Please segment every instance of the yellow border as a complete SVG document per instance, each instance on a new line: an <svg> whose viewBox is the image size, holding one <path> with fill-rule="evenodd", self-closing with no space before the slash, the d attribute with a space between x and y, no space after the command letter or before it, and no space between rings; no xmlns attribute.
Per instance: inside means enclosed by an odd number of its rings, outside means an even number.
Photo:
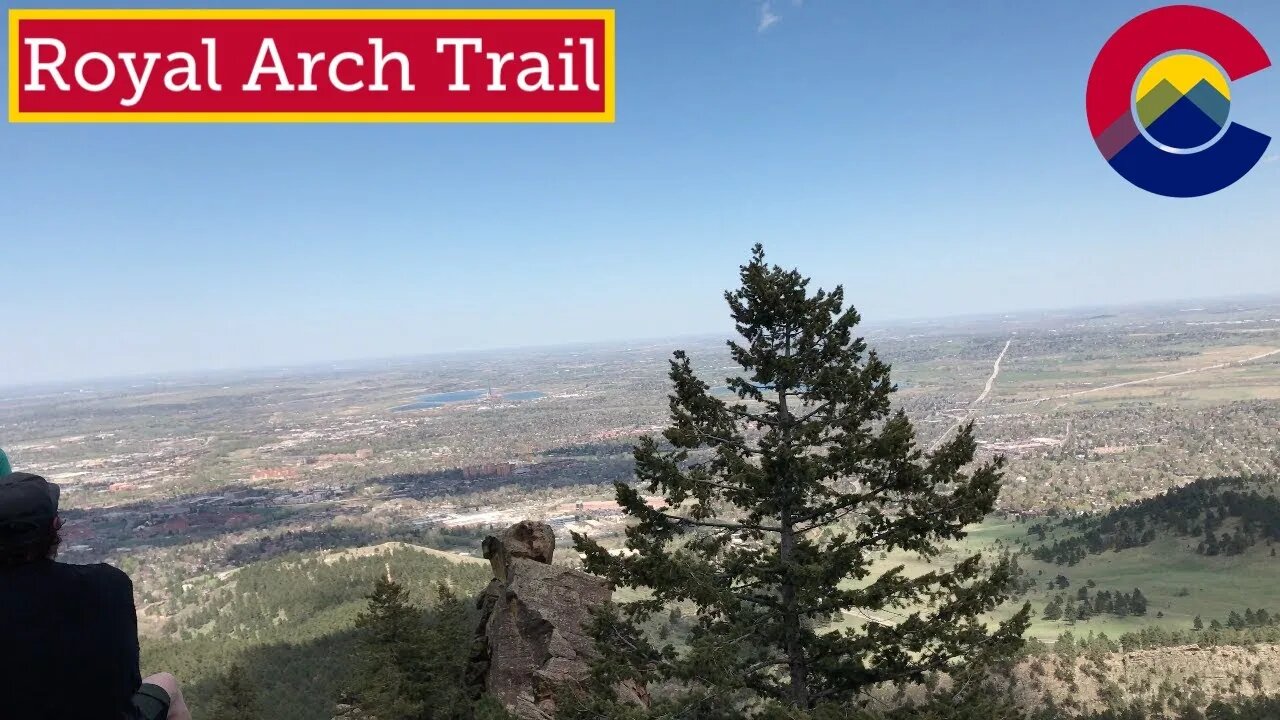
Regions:
<svg viewBox="0 0 1280 720"><path fill-rule="evenodd" d="M10 123L613 123L616 115L616 17L612 9L209 9L9 9L8 14L9 61L9 98L8 119ZM24 20L63 20L67 19L90 20L186 20L369 19L440 19L444 20L575 19L604 21L605 109L600 112L268 112L144 112L23 112L19 111L19 21Z"/></svg>

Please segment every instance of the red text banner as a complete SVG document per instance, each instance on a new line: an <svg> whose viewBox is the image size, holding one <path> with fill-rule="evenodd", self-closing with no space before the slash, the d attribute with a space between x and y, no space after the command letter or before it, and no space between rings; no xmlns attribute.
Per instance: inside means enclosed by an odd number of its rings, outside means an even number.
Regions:
<svg viewBox="0 0 1280 720"><path fill-rule="evenodd" d="M11 122L613 122L615 112L615 39L613 10L14 10L9 11L9 118Z"/></svg>

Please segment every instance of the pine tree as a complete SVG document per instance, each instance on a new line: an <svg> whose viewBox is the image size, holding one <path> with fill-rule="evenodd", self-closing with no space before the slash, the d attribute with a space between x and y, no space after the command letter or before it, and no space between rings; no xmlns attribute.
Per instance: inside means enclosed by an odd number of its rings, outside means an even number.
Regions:
<svg viewBox="0 0 1280 720"><path fill-rule="evenodd" d="M1135 587L1130 600L1130 612L1134 615L1140 616L1146 614L1148 604L1147 600L1140 590Z"/></svg>
<svg viewBox="0 0 1280 720"><path fill-rule="evenodd" d="M240 664L232 664L226 673L218 678L212 690L208 713L205 717L209 720L261 720L263 716L257 694L257 686Z"/></svg>
<svg viewBox="0 0 1280 720"><path fill-rule="evenodd" d="M381 720L450 720L473 717L473 709L464 687L463 676L471 635L466 603L458 598L443 584L438 587L435 606L426 611L410 603L408 590L386 577L380 577L368 599L368 608L357 616L356 624L360 635L358 671L349 693L362 710Z"/></svg>
<svg viewBox="0 0 1280 720"><path fill-rule="evenodd" d="M422 668L423 623L422 610L409 603L409 591L388 577L382 576L377 579L366 609L357 616L356 627L361 634L358 660L359 670L355 680L354 694L361 709L381 720L416 720L425 716L426 707L419 693L413 690L414 682Z"/></svg>
<svg viewBox="0 0 1280 720"><path fill-rule="evenodd" d="M1232 610L1229 615L1226 625L1230 628L1236 630L1244 629L1245 623L1242 617L1238 611Z"/></svg>
<svg viewBox="0 0 1280 720"><path fill-rule="evenodd" d="M1092 617L1093 613L1088 601L1086 600L1080 603L1076 611L1076 619L1082 621L1087 621Z"/></svg>
<svg viewBox="0 0 1280 720"><path fill-rule="evenodd" d="M1047 605L1043 613L1043 619L1051 621L1056 621L1062 619L1063 607L1061 596L1055 596L1053 600Z"/></svg>
<svg viewBox="0 0 1280 720"><path fill-rule="evenodd" d="M1074 635L1069 631L1065 631L1059 635L1054 644L1054 651L1060 657L1068 659L1074 658L1077 650L1078 649Z"/></svg>
<svg viewBox="0 0 1280 720"><path fill-rule="evenodd" d="M627 546L637 554L616 557L585 536L573 536L587 569L623 586L649 590L649 598L620 606L626 623L637 623L682 600L697 606L697 622L684 653L669 647L646 659L658 675L799 708L846 700L878 682L921 679L930 671L1006 655L1020 645L1030 605L991 631L978 617L1010 597L1015 577L1006 561L984 566L980 555L912 579L896 568L871 577L872 560L891 550L937 559L945 542L965 537L964 528L992 511L999 489L1003 458L970 469L976 448L971 422L930 451L921 450L907 415L891 408L889 366L852 331L861 319L853 308L845 309L843 288L809 293L807 277L766 263L759 244L741 271L741 288L724 293L743 343L729 341L730 354L744 373L726 380L737 401L727 402L714 395L682 350L670 362L672 426L663 433L669 449L646 437L634 450L639 487L617 483L617 501L636 522L627 529ZM820 627L821 617L842 615L862 625L831 632ZM650 507L641 491L663 495L663 507Z"/></svg>
<svg viewBox="0 0 1280 720"><path fill-rule="evenodd" d="M419 678L429 710L428 717L437 720L470 718L473 712L463 677L474 635L474 621L468 610L470 603L459 597L446 585L442 583L436 587L436 605L427 613L423 636L423 675ZM505 717L505 713L500 713L489 711L492 717Z"/></svg>
<svg viewBox="0 0 1280 720"><path fill-rule="evenodd" d="M1198 631L1202 631L1204 626L1202 619L1200 615L1195 615L1193 622L1193 630Z"/></svg>

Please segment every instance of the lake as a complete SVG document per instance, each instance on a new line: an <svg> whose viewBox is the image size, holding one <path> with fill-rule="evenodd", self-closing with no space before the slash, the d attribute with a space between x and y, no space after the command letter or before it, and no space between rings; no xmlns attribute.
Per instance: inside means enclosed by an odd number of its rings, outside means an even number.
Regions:
<svg viewBox="0 0 1280 720"><path fill-rule="evenodd" d="M412 403L392 408L392 412L397 412L436 408L451 404L474 401L486 398L490 392L484 389L455 391L424 395ZM543 398L547 395L540 391L529 390L506 393L498 393L497 399L504 401L525 401Z"/></svg>

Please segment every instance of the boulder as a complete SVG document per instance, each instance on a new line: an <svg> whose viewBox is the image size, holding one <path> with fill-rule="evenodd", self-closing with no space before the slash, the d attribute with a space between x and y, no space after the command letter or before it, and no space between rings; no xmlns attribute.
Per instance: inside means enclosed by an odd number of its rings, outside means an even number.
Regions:
<svg viewBox="0 0 1280 720"><path fill-rule="evenodd" d="M507 582L507 570L512 560L519 558L532 560L542 564L551 564L555 546L554 530L547 524L525 520L513 525L494 536L486 537L482 545L483 557L490 560L496 579Z"/></svg>
<svg viewBox="0 0 1280 720"><path fill-rule="evenodd" d="M377 720L372 716L362 711L359 707L348 701L341 701L336 704L334 720Z"/></svg>
<svg viewBox="0 0 1280 720"><path fill-rule="evenodd" d="M475 601L482 614L473 644L468 679L476 693L488 692L522 720L548 720L554 716L558 697L566 687L577 686L590 675L590 661L594 654L594 640L586 634L593 610L608 602L613 591L609 581L574 569L550 564L556 539L550 525L525 520L483 541L484 556L490 560L495 578ZM643 690L630 689L628 696L644 697Z"/></svg>

